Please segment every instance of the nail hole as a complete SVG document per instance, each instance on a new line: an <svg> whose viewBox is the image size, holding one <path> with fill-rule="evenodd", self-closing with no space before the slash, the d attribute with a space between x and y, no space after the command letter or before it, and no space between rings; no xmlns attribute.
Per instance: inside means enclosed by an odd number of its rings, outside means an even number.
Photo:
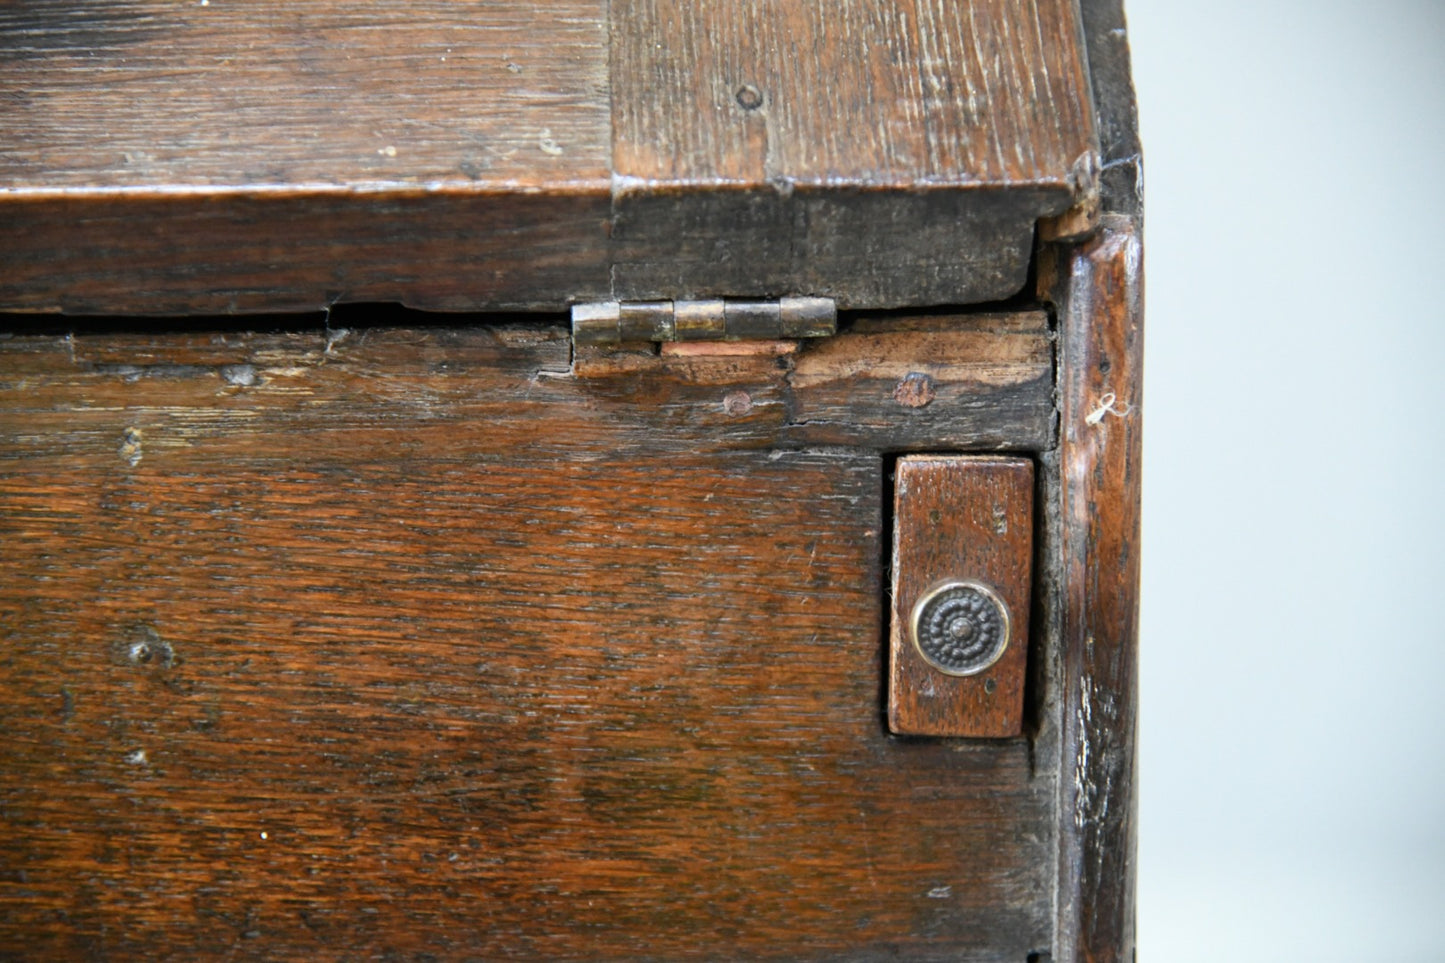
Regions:
<svg viewBox="0 0 1445 963"><path fill-rule="evenodd" d="M751 84L745 84L736 91L736 102L745 110L755 110L762 106L763 96L760 90Z"/></svg>
<svg viewBox="0 0 1445 963"><path fill-rule="evenodd" d="M986 694L993 694L998 686L994 678L987 678L984 683L984 690Z"/></svg>
<svg viewBox="0 0 1445 963"><path fill-rule="evenodd" d="M122 642L124 656L130 662L137 665L152 665L161 669L170 669L177 662L173 646L161 636L154 626L147 624L135 624L128 629Z"/></svg>

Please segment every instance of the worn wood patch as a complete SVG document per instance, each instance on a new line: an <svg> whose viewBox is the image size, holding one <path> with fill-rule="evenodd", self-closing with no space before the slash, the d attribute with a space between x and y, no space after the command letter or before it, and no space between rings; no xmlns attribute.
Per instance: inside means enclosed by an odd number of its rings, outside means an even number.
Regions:
<svg viewBox="0 0 1445 963"><path fill-rule="evenodd" d="M356 441L366 459L334 442L277 464L240 453L190 469L114 454L105 468L62 454L5 463L0 478L0 846L0 943L38 957L381 954L590 960L711 958L1020 960L1050 940L1049 781L1032 778L1026 743L910 744L888 738L880 718L880 459L869 453L821 452L611 456L513 449L509 433L497 433L491 460Z"/></svg>

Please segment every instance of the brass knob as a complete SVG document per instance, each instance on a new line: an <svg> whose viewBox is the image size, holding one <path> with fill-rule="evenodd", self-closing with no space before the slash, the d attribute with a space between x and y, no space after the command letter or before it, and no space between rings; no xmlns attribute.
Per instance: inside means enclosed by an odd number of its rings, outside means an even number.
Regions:
<svg viewBox="0 0 1445 963"><path fill-rule="evenodd" d="M970 676L986 670L1000 658L1009 643L1010 621L1007 606L992 588L978 581L958 580L940 583L920 598L913 608L910 621L910 631L914 645L928 663L943 673L954 676Z"/></svg>

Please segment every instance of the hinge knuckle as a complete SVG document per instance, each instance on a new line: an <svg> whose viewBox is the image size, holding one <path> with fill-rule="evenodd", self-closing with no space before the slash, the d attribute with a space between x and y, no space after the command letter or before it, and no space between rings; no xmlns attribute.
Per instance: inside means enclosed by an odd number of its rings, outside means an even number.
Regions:
<svg viewBox="0 0 1445 963"><path fill-rule="evenodd" d="M580 345L599 345L638 342L769 340L826 337L837 332L837 309L834 299L819 297L787 297L779 299L713 299L631 302L608 301L579 304L572 307L573 342Z"/></svg>
<svg viewBox="0 0 1445 963"><path fill-rule="evenodd" d="M829 336L837 332L837 314L836 303L830 298L806 297L786 297L779 300L782 335L786 338L804 338Z"/></svg>
<svg viewBox="0 0 1445 963"><path fill-rule="evenodd" d="M727 336L725 313L725 302L721 299L674 301L674 331L678 341L701 341L724 340Z"/></svg>
<svg viewBox="0 0 1445 963"><path fill-rule="evenodd" d="M593 302L574 305L572 309L572 325L574 344L606 344L620 342L620 304L616 302Z"/></svg>
<svg viewBox="0 0 1445 963"><path fill-rule="evenodd" d="M736 340L774 339L781 336L781 313L779 303L775 301L728 301L725 308L725 320L728 339Z"/></svg>
<svg viewBox="0 0 1445 963"><path fill-rule="evenodd" d="M624 302L620 304L618 329L620 341L669 341L675 339L672 302L659 301L655 302Z"/></svg>

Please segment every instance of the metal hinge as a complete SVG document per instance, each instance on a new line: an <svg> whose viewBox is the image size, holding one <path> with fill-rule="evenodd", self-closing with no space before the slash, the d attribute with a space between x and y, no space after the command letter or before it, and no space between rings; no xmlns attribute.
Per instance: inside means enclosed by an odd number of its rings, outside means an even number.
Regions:
<svg viewBox="0 0 1445 963"><path fill-rule="evenodd" d="M608 301L575 305L572 309L572 337L576 345L602 345L629 342L731 341L753 339L784 339L826 337L837 332L837 309L834 299L818 297L786 297L774 300L738 300L726 299L626 302Z"/></svg>

